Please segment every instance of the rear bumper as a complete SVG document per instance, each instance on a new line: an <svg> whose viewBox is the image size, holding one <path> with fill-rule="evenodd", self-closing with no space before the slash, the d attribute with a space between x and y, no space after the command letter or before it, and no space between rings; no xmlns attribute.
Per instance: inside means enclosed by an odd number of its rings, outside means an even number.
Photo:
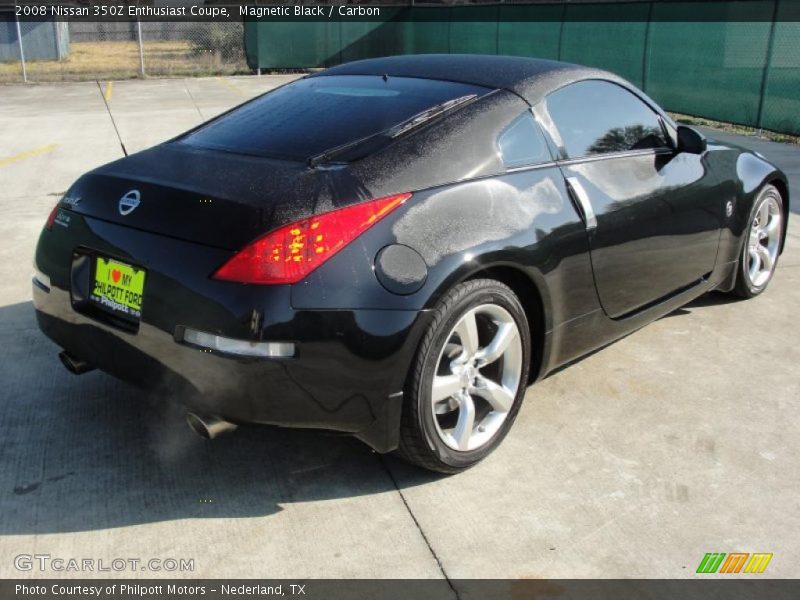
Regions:
<svg viewBox="0 0 800 600"><path fill-rule="evenodd" d="M282 310L282 338L295 340L297 351L293 358L267 359L245 358L203 351L176 341L176 325L148 321L145 315L136 334L96 320L73 309L69 290L53 285L48 289L34 281L33 296L39 326L48 337L71 354L116 377L145 388L154 389L194 411L214 414L236 423L259 423L335 430L352 434L382 453L397 447L403 385L419 339L427 324L428 313L420 311L336 310L293 311L287 307Z"/></svg>

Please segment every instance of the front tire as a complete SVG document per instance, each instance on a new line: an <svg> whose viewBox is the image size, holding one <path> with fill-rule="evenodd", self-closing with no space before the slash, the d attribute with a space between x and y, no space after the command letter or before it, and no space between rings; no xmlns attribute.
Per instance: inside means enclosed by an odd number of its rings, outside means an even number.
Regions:
<svg viewBox="0 0 800 600"><path fill-rule="evenodd" d="M747 229L743 234L742 250L740 256L734 293L743 298L751 298L760 294L766 289L774 274L780 250L785 220L784 205L779 191L773 185L765 185L758 194L749 216Z"/></svg>
<svg viewBox="0 0 800 600"><path fill-rule="evenodd" d="M406 388L398 453L404 459L424 468L443 473L456 473L475 465L499 445L513 423L525 393L530 365L530 335L527 318L518 298L506 285L492 279L476 279L459 284L440 300L433 310L434 317L420 345Z"/></svg>

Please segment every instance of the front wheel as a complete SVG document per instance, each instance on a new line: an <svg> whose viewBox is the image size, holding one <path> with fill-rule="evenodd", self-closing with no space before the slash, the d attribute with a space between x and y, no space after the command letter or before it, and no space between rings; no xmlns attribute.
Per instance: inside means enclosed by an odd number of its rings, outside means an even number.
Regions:
<svg viewBox="0 0 800 600"><path fill-rule="evenodd" d="M519 409L527 384L530 361L530 336L527 318L518 298L506 285L491 279L477 279L458 284L436 304L433 320L421 343L406 389L398 453L405 459L424 468L445 473L454 473L473 466L496 448L509 430Z"/></svg>
<svg viewBox="0 0 800 600"><path fill-rule="evenodd" d="M765 185L758 194L749 217L748 227L744 234L744 241L739 263L734 293L744 298L752 298L765 290L774 273L780 251L784 223L783 204L779 191L773 185Z"/></svg>

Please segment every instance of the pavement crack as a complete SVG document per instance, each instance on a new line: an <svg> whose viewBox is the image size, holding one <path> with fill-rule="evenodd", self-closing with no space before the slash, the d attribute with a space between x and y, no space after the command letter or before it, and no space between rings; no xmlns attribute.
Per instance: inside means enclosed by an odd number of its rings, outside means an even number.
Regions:
<svg viewBox="0 0 800 600"><path fill-rule="evenodd" d="M193 105L197 112L200 117L201 123L206 122L203 114L196 102L194 97L190 90L189 91L188 85L184 79L184 88Z"/></svg>
<svg viewBox="0 0 800 600"><path fill-rule="evenodd" d="M385 460L383 454L377 454L379 460L384 469L392 482L412 520L429 550L445 580L452 591L456 600L462 600L451 579L447 573L438 555L434 549L430 541L410 507L406 498L394 475Z"/></svg>

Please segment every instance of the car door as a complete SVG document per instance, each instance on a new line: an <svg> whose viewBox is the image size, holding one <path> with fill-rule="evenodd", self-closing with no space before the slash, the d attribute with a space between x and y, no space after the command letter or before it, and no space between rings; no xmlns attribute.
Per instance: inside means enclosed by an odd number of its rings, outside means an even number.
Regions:
<svg viewBox="0 0 800 600"><path fill-rule="evenodd" d="M587 80L566 86L548 95L537 108L537 115L560 153L559 164L574 201L586 224L596 288L604 311L612 318L622 317L673 293L696 284L714 269L723 209L717 182L706 167L703 156L674 151L668 139L666 127L660 116L643 100L622 86L604 80Z"/></svg>

